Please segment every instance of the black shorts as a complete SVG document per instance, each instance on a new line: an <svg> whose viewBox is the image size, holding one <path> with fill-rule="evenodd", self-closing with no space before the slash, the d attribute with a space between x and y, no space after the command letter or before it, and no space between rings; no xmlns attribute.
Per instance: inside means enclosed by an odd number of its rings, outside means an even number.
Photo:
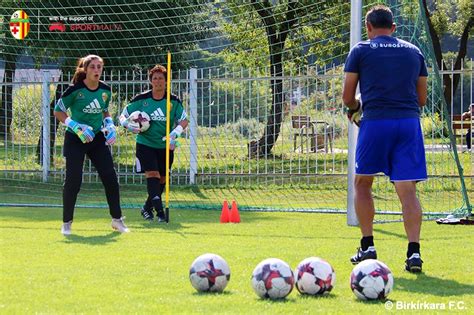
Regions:
<svg viewBox="0 0 474 315"><path fill-rule="evenodd" d="M146 171L159 171L160 175L164 177L166 173L166 149L159 149L153 148L142 144L136 143L136 158L135 171L138 173L142 173ZM169 159L169 168L171 169L173 163L174 155L174 151L170 150Z"/></svg>

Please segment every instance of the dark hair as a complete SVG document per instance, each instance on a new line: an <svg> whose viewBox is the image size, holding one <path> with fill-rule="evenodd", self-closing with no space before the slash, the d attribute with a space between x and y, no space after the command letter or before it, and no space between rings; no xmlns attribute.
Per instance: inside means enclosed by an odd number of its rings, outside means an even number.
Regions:
<svg viewBox="0 0 474 315"><path fill-rule="evenodd" d="M369 10L366 15L366 23L370 23L374 28L386 28L390 29L392 27L393 23L393 15L391 9L384 5L376 5Z"/></svg>
<svg viewBox="0 0 474 315"><path fill-rule="evenodd" d="M76 68L75 73L73 77L72 83L75 84L79 82L84 80L86 77L86 70L90 63L94 60L99 60L102 64L103 66L104 62L103 59L96 55L92 55L92 54L79 59L78 64Z"/></svg>
<svg viewBox="0 0 474 315"><path fill-rule="evenodd" d="M164 75L165 81L167 78L167 70L164 66L160 65L155 65L149 72L148 78L151 83L153 75L155 73L162 73Z"/></svg>

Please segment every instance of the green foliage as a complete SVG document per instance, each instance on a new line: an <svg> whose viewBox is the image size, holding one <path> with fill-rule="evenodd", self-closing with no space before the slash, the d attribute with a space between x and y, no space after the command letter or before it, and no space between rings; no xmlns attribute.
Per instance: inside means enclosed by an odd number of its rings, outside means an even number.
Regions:
<svg viewBox="0 0 474 315"><path fill-rule="evenodd" d="M461 37L462 33L468 22L474 15L474 3L470 0L439 0L435 1L427 1L427 6L430 13L430 18L434 28L439 38L446 34L454 36L458 38ZM420 11L419 1L407 0L403 0L400 7L403 17L407 18L411 17L418 18ZM471 37L474 33L474 28L471 27L470 31Z"/></svg>
<svg viewBox="0 0 474 315"><path fill-rule="evenodd" d="M466 24L467 24L468 20L474 16L474 3L470 0L439 0L433 2L431 7L432 13L431 19L436 30L439 35L448 33L458 37L460 37ZM471 28L471 34L473 34L474 28Z"/></svg>
<svg viewBox="0 0 474 315"><path fill-rule="evenodd" d="M42 85L24 85L14 90L13 101L13 111L12 130L15 141L25 143L34 144L37 142L42 131ZM54 97L55 87L51 85L50 92L51 98Z"/></svg>
<svg viewBox="0 0 474 315"><path fill-rule="evenodd" d="M447 131L446 126L443 125L443 122L440 117L439 113L435 112L432 116L431 114L427 116L423 115L421 118L421 122L423 133L425 137L437 138L441 138L446 137Z"/></svg>
<svg viewBox="0 0 474 315"><path fill-rule="evenodd" d="M249 140L254 139L261 133L265 125L256 119L250 118L239 118L234 122L230 122L211 128L198 126L198 130L200 137L207 138L207 137L225 139L234 138L240 141L245 141ZM217 143L215 141L213 145L214 147Z"/></svg>
<svg viewBox="0 0 474 315"><path fill-rule="evenodd" d="M252 69L245 71L244 75L253 76L250 80L238 80L242 73L237 69L233 69L221 74L227 78L221 81L209 79L211 81L209 90L203 88L204 98L202 101L207 107L199 112L199 117L198 124L213 127L249 117L255 118L261 122L266 120L267 111L271 104L272 99L270 91L270 80L257 80L258 73Z"/></svg>
<svg viewBox="0 0 474 315"><path fill-rule="evenodd" d="M317 2L300 0L295 2L297 22L289 35L284 48L284 64L287 71L307 64L327 64L348 52L349 21L344 18L350 12L350 3L343 4L339 1L323 1ZM220 52L227 64L258 69L263 73L269 65L270 56L269 41L263 24L253 5L248 1L233 1L226 1L226 6L216 11L218 24L221 28L223 33L233 44ZM285 22L285 15L289 1L285 0L272 2L271 7L276 26Z"/></svg>
<svg viewBox="0 0 474 315"><path fill-rule="evenodd" d="M15 138L22 139L29 139L34 141L38 138L41 131L42 121L41 90L41 86L31 86L29 87L22 87L16 90L13 100L13 114L12 129Z"/></svg>
<svg viewBox="0 0 474 315"><path fill-rule="evenodd" d="M262 131L264 127L264 125L257 120L255 119L249 119L241 118L234 123L232 123L230 127L234 135L235 135L239 134L246 139L254 139L258 138Z"/></svg>

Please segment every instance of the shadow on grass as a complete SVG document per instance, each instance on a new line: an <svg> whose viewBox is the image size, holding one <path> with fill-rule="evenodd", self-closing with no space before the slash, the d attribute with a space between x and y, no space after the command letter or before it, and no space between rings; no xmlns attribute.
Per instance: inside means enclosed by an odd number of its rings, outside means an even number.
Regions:
<svg viewBox="0 0 474 315"><path fill-rule="evenodd" d="M330 299L334 299L338 298L336 294L332 293L322 295L318 294L319 295L300 294L297 292L298 293L298 297L299 299L308 300L314 299L319 300L319 299L323 300Z"/></svg>
<svg viewBox="0 0 474 315"><path fill-rule="evenodd" d="M0 219L6 220L35 221L39 222L50 221L56 221L60 222L62 217L62 208L42 208L20 207L0 207ZM197 210L191 209L187 210L177 209L170 209L170 222L165 229L172 230L177 230L183 228L183 224L208 223L219 223L221 211L211 210ZM109 219L108 209L96 208L82 208L78 207L75 211L75 216L81 220L98 219L104 218ZM278 220L285 220L284 216L277 216L269 214L262 215L260 212L240 211L243 224L248 223L266 221L274 222ZM161 228L161 224L151 225L145 224L138 210L123 210L126 217L126 224L131 224L142 223L142 226L148 228Z"/></svg>
<svg viewBox="0 0 474 315"><path fill-rule="evenodd" d="M358 303L366 305L377 305L384 304L388 301L394 302L395 301L390 299L384 300L362 300L354 296L354 300L357 304Z"/></svg>
<svg viewBox="0 0 474 315"><path fill-rule="evenodd" d="M62 242L67 243L75 243L91 245L103 245L117 241L116 237L117 238L120 234L119 232L110 232L109 234L103 235L90 236L72 235L67 236Z"/></svg>
<svg viewBox="0 0 474 315"><path fill-rule="evenodd" d="M405 234L398 233L392 232L377 228L374 228L373 231L384 235L392 236L406 240L406 238L407 238Z"/></svg>
<svg viewBox="0 0 474 315"><path fill-rule="evenodd" d="M200 292L196 291L191 295L196 296L229 296L235 294L231 291L227 291L225 290L222 292Z"/></svg>
<svg viewBox="0 0 474 315"><path fill-rule="evenodd" d="M175 221L171 221L171 218L169 223L168 223L153 221L143 221L138 227L136 226L133 227L133 230L146 231L153 231L160 230L166 232L173 232L179 234L180 236L184 236L184 234L179 230L184 229L188 229L188 227L184 226L179 222Z"/></svg>
<svg viewBox="0 0 474 315"><path fill-rule="evenodd" d="M281 298L277 299L263 298L256 297L257 302L264 302L270 304L283 304L296 303L296 302L295 298Z"/></svg>
<svg viewBox="0 0 474 315"><path fill-rule="evenodd" d="M474 292L474 285L461 283L453 280L438 278L421 273L417 275L416 279L399 278L395 279L395 290L399 290L416 293L420 293L429 295L440 296L472 295Z"/></svg>
<svg viewBox="0 0 474 315"><path fill-rule="evenodd" d="M165 229L166 225L168 230L176 230L182 228L186 228L186 224L207 223L214 223L219 224L220 221L221 209L215 210L191 209L187 210L170 208L170 220L169 224L163 224L155 222L145 222L141 216L140 211L136 210L126 210L127 223L131 222L135 223L138 222L142 223L142 226L148 228L160 228ZM274 215L268 212L262 215L263 212L239 211L241 219L243 224L258 222L274 222L292 218L290 216L287 218L283 216ZM0 209L0 218L1 216L1 207Z"/></svg>
<svg viewBox="0 0 474 315"><path fill-rule="evenodd" d="M193 187L192 186L191 192L195 194L194 195L200 198L201 199L209 199L209 197L203 193L199 187L197 186Z"/></svg>

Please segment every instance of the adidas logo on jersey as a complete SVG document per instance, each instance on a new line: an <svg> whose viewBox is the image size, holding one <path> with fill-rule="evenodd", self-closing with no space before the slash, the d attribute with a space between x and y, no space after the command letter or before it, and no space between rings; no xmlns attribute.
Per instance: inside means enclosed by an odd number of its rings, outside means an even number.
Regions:
<svg viewBox="0 0 474 315"><path fill-rule="evenodd" d="M161 108L157 108L150 116L151 120L156 121L166 121L166 117Z"/></svg>
<svg viewBox="0 0 474 315"><path fill-rule="evenodd" d="M102 113L102 110L100 105L97 99L94 99L93 101L86 106L83 110L84 113L92 113L90 114Z"/></svg>

